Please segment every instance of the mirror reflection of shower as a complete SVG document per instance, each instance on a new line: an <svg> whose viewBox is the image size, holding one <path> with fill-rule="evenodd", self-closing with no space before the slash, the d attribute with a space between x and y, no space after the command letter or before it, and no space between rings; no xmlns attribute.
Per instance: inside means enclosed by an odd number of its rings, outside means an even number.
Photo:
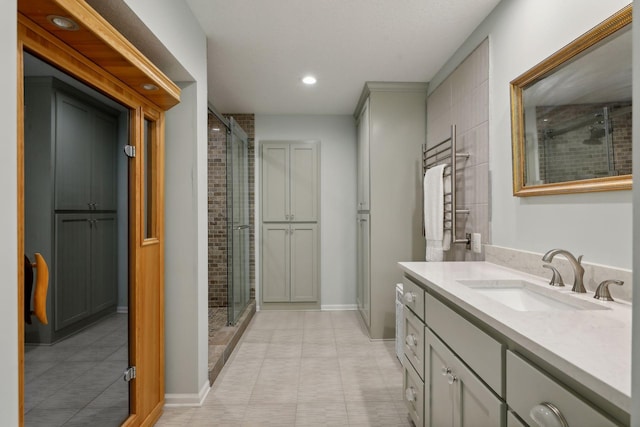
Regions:
<svg viewBox="0 0 640 427"><path fill-rule="evenodd" d="M539 153L539 175L544 183L550 183L631 174L631 103L590 104L538 107L538 139L541 143ZM554 117L553 123L548 117Z"/></svg>

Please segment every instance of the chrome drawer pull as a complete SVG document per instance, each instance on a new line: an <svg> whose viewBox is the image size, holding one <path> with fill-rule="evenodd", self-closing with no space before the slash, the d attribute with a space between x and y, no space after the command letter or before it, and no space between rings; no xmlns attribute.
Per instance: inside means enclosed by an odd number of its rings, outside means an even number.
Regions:
<svg viewBox="0 0 640 427"><path fill-rule="evenodd" d="M403 297L405 301L405 302L410 303L415 302L416 298L416 294L412 292L406 292Z"/></svg>
<svg viewBox="0 0 640 427"><path fill-rule="evenodd" d="M547 402L542 402L534 407L530 411L529 415L534 422L540 427L570 427L559 409L551 403Z"/></svg>
<svg viewBox="0 0 640 427"><path fill-rule="evenodd" d="M418 342L417 339L414 334L408 334L405 339L405 343L410 347L416 347Z"/></svg>
<svg viewBox="0 0 640 427"><path fill-rule="evenodd" d="M405 390L405 397L408 402L415 402L417 399L417 394L414 388L412 387L410 387Z"/></svg>

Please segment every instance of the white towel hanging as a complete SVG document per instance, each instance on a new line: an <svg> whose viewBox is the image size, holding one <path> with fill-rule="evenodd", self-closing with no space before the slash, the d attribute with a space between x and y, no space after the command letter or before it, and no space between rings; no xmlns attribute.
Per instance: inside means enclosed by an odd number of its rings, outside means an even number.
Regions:
<svg viewBox="0 0 640 427"><path fill-rule="evenodd" d="M424 216L426 247L426 253L425 257L426 261L443 261L444 257L444 251L450 250L451 234L450 230L444 230L444 194L451 191L451 180L450 176L444 176L446 164L434 166L426 171L424 178Z"/></svg>

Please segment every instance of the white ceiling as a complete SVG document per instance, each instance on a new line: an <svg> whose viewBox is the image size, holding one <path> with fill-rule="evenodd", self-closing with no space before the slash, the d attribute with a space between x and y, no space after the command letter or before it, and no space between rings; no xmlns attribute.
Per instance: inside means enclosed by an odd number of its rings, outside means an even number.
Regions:
<svg viewBox="0 0 640 427"><path fill-rule="evenodd" d="M447 60L499 2L499 0L186 0L207 35L208 43L208 75L209 101L219 111L227 113L299 114L352 114L365 81L429 81ZM319 82L313 87L304 86L300 80L307 73L315 75Z"/></svg>

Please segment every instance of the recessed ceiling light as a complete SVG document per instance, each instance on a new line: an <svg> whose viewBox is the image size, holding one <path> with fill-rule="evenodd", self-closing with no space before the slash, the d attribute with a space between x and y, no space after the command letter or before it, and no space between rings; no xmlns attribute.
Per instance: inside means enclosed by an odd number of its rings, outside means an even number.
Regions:
<svg viewBox="0 0 640 427"><path fill-rule="evenodd" d="M143 84L142 87L144 90L151 91L157 90L159 88L155 85L150 83L145 83L147 84Z"/></svg>
<svg viewBox="0 0 640 427"><path fill-rule="evenodd" d="M307 85L312 85L316 84L317 80L314 76L309 75L302 78L302 82Z"/></svg>
<svg viewBox="0 0 640 427"><path fill-rule="evenodd" d="M47 20L58 28L69 31L76 31L80 28L78 24L69 18L57 15L47 15Z"/></svg>

